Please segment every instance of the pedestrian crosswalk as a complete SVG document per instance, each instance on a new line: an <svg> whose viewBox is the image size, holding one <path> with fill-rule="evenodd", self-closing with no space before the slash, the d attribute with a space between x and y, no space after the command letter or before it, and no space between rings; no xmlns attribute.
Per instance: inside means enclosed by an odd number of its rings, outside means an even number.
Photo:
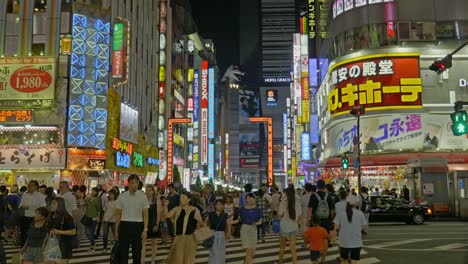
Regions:
<svg viewBox="0 0 468 264"><path fill-rule="evenodd" d="M102 251L102 239L96 241L96 252L89 252L89 241L83 240L79 249L74 250L73 257L69 262L71 264L75 263L86 264L109 263L109 253ZM279 244L278 236L273 234L267 234L265 243L259 242L257 246L255 258L255 263L262 264L271 264L278 260ZM226 263L233 264L242 264L244 259L245 253L242 248L240 239L236 238L227 242L226 247ZM298 237L297 246L297 252L299 263L310 263L310 253L308 248L303 246L303 242L302 238ZM170 243L163 245L159 245L157 254L156 263L163 263L170 250ZM380 263L379 259L368 255L367 250L362 250L360 264L369 264ZM196 263L207 263L209 254L208 250L200 246L197 253ZM336 259L339 255L338 248L336 246L329 248L329 253L327 257L327 263L336 263ZM11 264L11 257L20 250L16 247L6 245L5 249L8 261L6 262ZM146 263L150 263L151 259L151 242L146 243ZM291 263L291 256L289 250L286 249L284 263ZM128 263L132 263L131 258Z"/></svg>

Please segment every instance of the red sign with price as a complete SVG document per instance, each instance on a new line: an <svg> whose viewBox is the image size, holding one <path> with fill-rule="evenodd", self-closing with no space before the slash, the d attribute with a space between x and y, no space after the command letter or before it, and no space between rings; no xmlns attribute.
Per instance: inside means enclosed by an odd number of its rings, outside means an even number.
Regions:
<svg viewBox="0 0 468 264"><path fill-rule="evenodd" d="M0 100L54 100L55 76L55 58L41 57L15 58L5 57L7 58L0 58Z"/></svg>

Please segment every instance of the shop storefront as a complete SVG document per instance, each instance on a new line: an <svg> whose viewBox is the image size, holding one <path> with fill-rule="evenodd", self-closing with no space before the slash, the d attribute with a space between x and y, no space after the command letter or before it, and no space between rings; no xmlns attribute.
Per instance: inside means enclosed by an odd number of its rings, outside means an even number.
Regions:
<svg viewBox="0 0 468 264"><path fill-rule="evenodd" d="M70 182L71 185L84 185L93 187L99 184L105 183L105 175L104 171L106 162L106 150L99 150L75 148L67 148L67 165L66 170L61 171L61 179Z"/></svg>
<svg viewBox="0 0 468 264"><path fill-rule="evenodd" d="M16 184L19 186L26 186L30 180L37 180L40 186L44 184L58 189L60 178L60 170L65 167L65 150L62 148L43 148L31 149L24 146L20 146L16 148L0 149L0 185L10 186Z"/></svg>

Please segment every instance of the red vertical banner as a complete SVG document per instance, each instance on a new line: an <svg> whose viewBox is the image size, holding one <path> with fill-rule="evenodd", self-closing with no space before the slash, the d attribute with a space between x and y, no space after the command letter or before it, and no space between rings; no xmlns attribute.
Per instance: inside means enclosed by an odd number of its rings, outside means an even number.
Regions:
<svg viewBox="0 0 468 264"><path fill-rule="evenodd" d="M202 75L201 96L202 94L201 103L201 159L201 163L205 166L208 162L208 61L204 60L202 63Z"/></svg>
<svg viewBox="0 0 468 264"><path fill-rule="evenodd" d="M117 51L113 51L112 71L112 77L115 78L122 78L123 74L123 51L121 50L115 50Z"/></svg>

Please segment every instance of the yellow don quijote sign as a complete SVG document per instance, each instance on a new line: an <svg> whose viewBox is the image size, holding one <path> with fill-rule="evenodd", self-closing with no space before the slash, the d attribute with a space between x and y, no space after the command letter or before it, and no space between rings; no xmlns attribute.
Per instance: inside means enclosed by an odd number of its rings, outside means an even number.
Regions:
<svg viewBox="0 0 468 264"><path fill-rule="evenodd" d="M328 95L328 112L333 116L337 116L343 114L348 114L353 107L359 105L363 105L367 111L393 109L407 109L422 108L422 83L419 71L419 53L401 53L399 54L378 54L356 58L337 63L329 69L329 82L331 89Z"/></svg>

